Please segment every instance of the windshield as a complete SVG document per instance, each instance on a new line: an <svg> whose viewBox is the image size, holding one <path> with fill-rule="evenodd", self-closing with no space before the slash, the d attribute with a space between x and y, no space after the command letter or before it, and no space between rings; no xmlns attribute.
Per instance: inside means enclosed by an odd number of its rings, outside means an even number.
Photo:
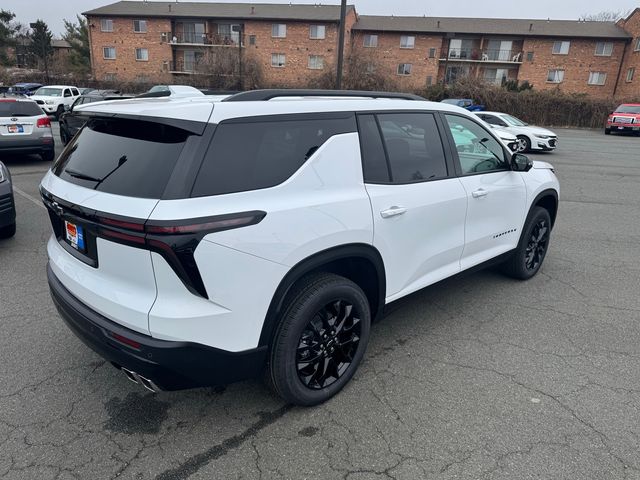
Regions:
<svg viewBox="0 0 640 480"><path fill-rule="evenodd" d="M43 115L43 113L39 106L34 102L28 101L0 101L0 117L14 117L37 116Z"/></svg>
<svg viewBox="0 0 640 480"><path fill-rule="evenodd" d="M43 87L38 89L35 93L35 95L43 96L47 96L58 97L62 96L62 89L56 88Z"/></svg>
<svg viewBox="0 0 640 480"><path fill-rule="evenodd" d="M615 113L631 113L640 114L640 105L621 105L616 109Z"/></svg>
<svg viewBox="0 0 640 480"><path fill-rule="evenodd" d="M501 118L510 125L513 126L527 126L528 124L524 122L517 118L510 115L501 115Z"/></svg>

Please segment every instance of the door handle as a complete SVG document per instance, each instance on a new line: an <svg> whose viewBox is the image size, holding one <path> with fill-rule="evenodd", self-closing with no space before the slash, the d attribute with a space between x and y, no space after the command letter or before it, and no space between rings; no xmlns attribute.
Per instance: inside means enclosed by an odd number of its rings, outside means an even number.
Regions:
<svg viewBox="0 0 640 480"><path fill-rule="evenodd" d="M379 212L381 213L382 218L388 218L404 214L408 210L404 207L398 206L393 206Z"/></svg>
<svg viewBox="0 0 640 480"><path fill-rule="evenodd" d="M487 196L489 192L486 190L482 188L480 188L477 190L472 192L472 196L475 198L479 198Z"/></svg>

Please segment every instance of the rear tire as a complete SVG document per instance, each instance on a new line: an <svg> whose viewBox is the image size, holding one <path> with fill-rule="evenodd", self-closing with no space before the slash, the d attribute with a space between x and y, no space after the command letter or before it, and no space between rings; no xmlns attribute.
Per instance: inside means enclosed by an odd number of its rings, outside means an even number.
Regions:
<svg viewBox="0 0 640 480"><path fill-rule="evenodd" d="M532 208L525 225L517 247L512 256L502 265L502 269L505 274L514 278L522 280L526 280L534 276L539 270L543 262L547 252L550 239L551 227L551 222L549 212L541 207L537 206Z"/></svg>
<svg viewBox="0 0 640 480"><path fill-rule="evenodd" d="M53 150L49 150L41 153L40 155L44 162L45 161L50 162L54 160L55 158L55 151Z"/></svg>
<svg viewBox="0 0 640 480"><path fill-rule="evenodd" d="M369 303L365 294L355 283L343 277L327 273L319 273L302 278L288 296L271 348L269 368L269 379L275 391L288 403L304 406L312 406L324 402L339 392L349 381L357 369L366 349L369 337L371 318Z"/></svg>
<svg viewBox="0 0 640 480"><path fill-rule="evenodd" d="M0 238L4 239L13 237L15 235L16 231L16 223L12 223L14 224L10 225L0 228Z"/></svg>

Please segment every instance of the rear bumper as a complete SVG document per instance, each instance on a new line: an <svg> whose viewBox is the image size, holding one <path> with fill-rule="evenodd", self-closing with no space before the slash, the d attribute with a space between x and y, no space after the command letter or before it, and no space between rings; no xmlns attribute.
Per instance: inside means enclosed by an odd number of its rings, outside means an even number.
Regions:
<svg viewBox="0 0 640 480"><path fill-rule="evenodd" d="M137 373L154 382L162 390L173 390L226 384L258 376L263 370L267 356L267 346L241 352L230 352L194 343L159 340L123 327L94 311L74 296L65 288L52 271L51 267L47 265L47 274L52 298L61 316L69 328L88 346L117 367L122 367ZM140 346L135 348L115 339L119 335Z"/></svg>

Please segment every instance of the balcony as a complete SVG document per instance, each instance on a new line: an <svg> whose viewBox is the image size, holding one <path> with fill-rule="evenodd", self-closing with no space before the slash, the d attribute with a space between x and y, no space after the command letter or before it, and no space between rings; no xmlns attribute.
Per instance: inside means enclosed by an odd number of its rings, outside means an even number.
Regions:
<svg viewBox="0 0 640 480"><path fill-rule="evenodd" d="M440 61L471 62L483 62L503 64L521 64L523 61L523 52L518 50L503 50L489 49L467 48L453 48L448 51L443 49L441 56Z"/></svg>
<svg viewBox="0 0 640 480"><path fill-rule="evenodd" d="M237 32L233 32L229 35L225 35L217 33L173 32L175 33L167 32L162 34L163 38L167 38L167 43L174 45L197 46L211 46L234 47L244 46L244 42L240 42L241 35Z"/></svg>

